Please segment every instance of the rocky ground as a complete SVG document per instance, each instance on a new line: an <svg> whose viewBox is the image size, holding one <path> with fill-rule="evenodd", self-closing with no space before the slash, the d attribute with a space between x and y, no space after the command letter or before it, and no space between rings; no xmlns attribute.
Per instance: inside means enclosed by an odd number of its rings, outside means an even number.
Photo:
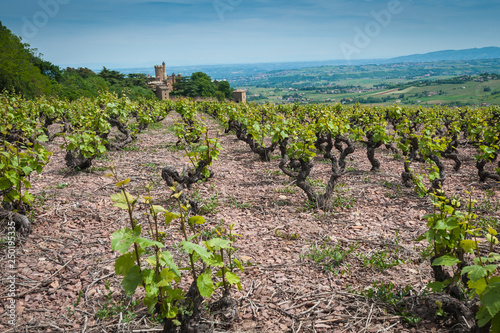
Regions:
<svg viewBox="0 0 500 333"><path fill-rule="evenodd" d="M223 150L217 162L212 166L215 176L207 182L194 185L188 196L202 199L208 228L235 223L235 232L241 235L236 244L239 258L248 264L241 276L243 289L232 294L239 304L239 319L230 326L215 322L215 332L454 332L453 326L444 319L437 322L423 320L413 326L414 317L399 313L379 298L398 300L397 290L412 286L401 294L415 297L414 307L419 307L418 296L432 277L428 259L421 257L426 244L413 241L426 230L426 221L420 217L433 211L429 198L419 198L413 191L399 184L403 161L388 150L378 148L377 155L381 162L381 172L371 174L365 148L358 146L337 189L334 212L324 212L308 208L304 193L279 171L277 151L270 162L260 162L247 146L233 135L224 133L216 122L210 121L211 135L219 137ZM8 324L7 271L2 268L0 292L0 332L161 332L161 325L153 322L142 304L134 304L136 316L127 323L127 311L120 312L115 308L129 304L120 287L121 278L114 275L115 254L110 247L110 234L128 224L126 212L112 206L110 198L117 190L105 169L112 163L123 178L130 177L129 192L144 196L146 183L154 184L152 192L158 203L169 209L174 204L169 199L171 192L161 178L161 168L170 164L180 170L188 163L182 151L177 151L171 127L177 118L172 114L162 124L139 135L138 139L123 151L109 152L106 156L95 161L92 172L71 172L64 165L64 154L57 141L47 145L54 154L42 174L32 176L33 192L36 198L31 217L34 221L30 235L18 237L16 258L17 316L15 328ZM479 183L470 149L460 150L465 164L459 172L450 171L445 184L446 193L465 197L464 190L473 189L480 215L499 218L500 185L493 182ZM326 248L336 248L335 253L345 253L342 263L315 262L309 255L315 248L324 254ZM314 184L321 188L328 180L328 165L318 160L313 170ZM377 298L365 297L381 283L395 285ZM179 236L178 226L172 226L165 231L174 238ZM7 246L0 245L3 264Z"/></svg>

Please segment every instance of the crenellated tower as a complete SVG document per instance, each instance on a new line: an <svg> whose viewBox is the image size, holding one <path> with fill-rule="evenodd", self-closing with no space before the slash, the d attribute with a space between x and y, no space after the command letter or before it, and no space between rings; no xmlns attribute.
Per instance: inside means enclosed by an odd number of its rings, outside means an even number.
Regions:
<svg viewBox="0 0 500 333"><path fill-rule="evenodd" d="M166 65L164 61L161 66L156 65L154 66L155 72L155 76L158 81L163 81L167 80L166 69Z"/></svg>
<svg viewBox="0 0 500 333"><path fill-rule="evenodd" d="M162 65L154 65L155 73L155 77L151 79L148 84L151 90L155 91L157 97L163 100L169 99L169 95L173 88L174 83L179 82L182 78L181 74L176 75L173 73L171 77L166 74L166 66L165 62L162 62Z"/></svg>

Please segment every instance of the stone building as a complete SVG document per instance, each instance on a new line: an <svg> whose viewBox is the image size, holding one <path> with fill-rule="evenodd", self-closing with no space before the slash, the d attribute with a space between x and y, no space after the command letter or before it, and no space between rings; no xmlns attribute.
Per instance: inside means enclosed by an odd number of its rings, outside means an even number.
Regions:
<svg viewBox="0 0 500 333"><path fill-rule="evenodd" d="M166 65L164 61L161 65L154 65L155 72L155 76L151 82L150 80L149 85L150 89L154 91L156 95L159 99L166 100L170 98L170 93L173 89L173 84L179 81L182 77L180 74L176 75L173 73L170 77L166 73Z"/></svg>
<svg viewBox="0 0 500 333"><path fill-rule="evenodd" d="M170 96L170 92L169 88L165 85L156 85L155 91L156 97L162 100L168 100Z"/></svg>
<svg viewBox="0 0 500 333"><path fill-rule="evenodd" d="M245 90L237 89L232 92L235 102L240 103L246 103L246 92Z"/></svg>

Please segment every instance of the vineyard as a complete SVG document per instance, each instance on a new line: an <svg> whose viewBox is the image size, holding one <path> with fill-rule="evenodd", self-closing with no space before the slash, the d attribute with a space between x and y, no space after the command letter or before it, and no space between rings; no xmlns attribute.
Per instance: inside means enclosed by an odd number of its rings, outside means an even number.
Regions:
<svg viewBox="0 0 500 333"><path fill-rule="evenodd" d="M7 332L389 332L439 332L500 331L500 277L497 272L500 207L500 108L429 108L397 106L377 107L283 104L242 104L215 102L132 100L103 92L96 99L83 98L70 102L42 97L31 100L5 93L0 99L0 149L0 250L3 257L0 330ZM16 328L11 325L9 304L15 304Z"/></svg>

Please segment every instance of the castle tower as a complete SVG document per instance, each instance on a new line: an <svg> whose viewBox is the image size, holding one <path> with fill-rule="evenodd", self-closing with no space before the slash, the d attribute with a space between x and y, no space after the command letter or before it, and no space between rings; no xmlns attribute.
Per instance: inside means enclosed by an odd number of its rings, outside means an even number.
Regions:
<svg viewBox="0 0 500 333"><path fill-rule="evenodd" d="M157 80L162 81L166 80L167 79L166 70L166 66L164 61L161 66L156 65L154 66L155 72L155 76Z"/></svg>

